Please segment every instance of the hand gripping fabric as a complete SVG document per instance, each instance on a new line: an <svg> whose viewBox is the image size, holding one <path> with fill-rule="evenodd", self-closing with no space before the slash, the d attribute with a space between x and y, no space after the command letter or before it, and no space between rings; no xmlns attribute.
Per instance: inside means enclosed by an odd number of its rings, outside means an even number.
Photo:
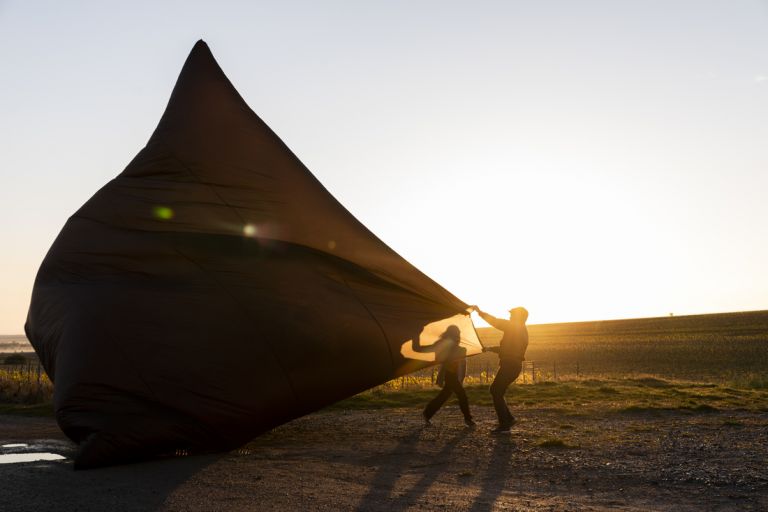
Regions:
<svg viewBox="0 0 768 512"><path fill-rule="evenodd" d="M339 204L289 149L247 105L223 73L204 42L199 41L189 55L163 115L149 142L119 175L104 186L68 220L43 261L34 288L25 330L54 384L54 409L63 432L80 445L74 467L87 468L142 459L184 448L194 450L229 450L273 427L398 376L435 363L435 354L415 354L407 348L418 335L422 344L436 340L446 325L458 326L469 355L481 351L478 339L463 303L391 250Z"/></svg>

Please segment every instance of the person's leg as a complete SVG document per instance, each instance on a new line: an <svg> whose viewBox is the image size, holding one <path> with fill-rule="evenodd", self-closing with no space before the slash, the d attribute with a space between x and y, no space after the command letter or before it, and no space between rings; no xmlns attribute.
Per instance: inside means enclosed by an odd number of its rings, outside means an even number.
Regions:
<svg viewBox="0 0 768 512"><path fill-rule="evenodd" d="M446 373L446 377L445 384L446 388L450 388L452 392L456 394L462 414L463 414L466 425L474 425L470 411L467 395L459 379L457 374L450 373Z"/></svg>
<svg viewBox="0 0 768 512"><path fill-rule="evenodd" d="M504 394L509 382L506 374L508 373L504 367L500 367L490 387L490 393L492 397L495 410L497 415L499 426L502 427L506 426L509 421L509 416L511 415L504 399Z"/></svg>
<svg viewBox="0 0 768 512"><path fill-rule="evenodd" d="M505 400L503 398L507 390L512 383L514 383L520 374L522 369L522 362L519 363L520 364L512 365L509 368L507 377L508 381L506 385L502 394L502 398L504 401L506 411L508 415L507 421L510 426L515 420L508 407Z"/></svg>
<svg viewBox="0 0 768 512"><path fill-rule="evenodd" d="M492 396L500 427L508 427L512 422L513 418L504 398L504 395L509 385L516 379L520 372L520 368L515 365L501 365L494 380L490 387L490 392Z"/></svg>
<svg viewBox="0 0 768 512"><path fill-rule="evenodd" d="M452 392L449 386L445 385L438 394L426 406L423 412L423 416L428 423L431 418L447 400L450 396Z"/></svg>

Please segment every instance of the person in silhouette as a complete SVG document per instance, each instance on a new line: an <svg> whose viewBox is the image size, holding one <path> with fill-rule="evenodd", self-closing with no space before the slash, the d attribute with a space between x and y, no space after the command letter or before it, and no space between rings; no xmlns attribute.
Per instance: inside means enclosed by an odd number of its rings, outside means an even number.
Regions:
<svg viewBox="0 0 768 512"><path fill-rule="evenodd" d="M466 370L466 349L460 346L460 331L458 327L450 324L435 343L427 347L421 346L418 336L413 343L413 350L417 352L435 352L437 361L443 361L438 377L438 383L442 379L443 383L441 391L427 404L423 412L423 416L427 425L431 424L431 419L452 394L456 395L466 425L471 428L475 426L470 411L467 396L462 384Z"/></svg>
<svg viewBox="0 0 768 512"><path fill-rule="evenodd" d="M522 369L522 365L528 344L528 331L526 325L528 311L522 307L517 307L509 310L509 320L500 319L482 311L478 306L471 306L488 324L504 333L499 346L483 348L483 351L496 352L499 357L499 368L490 389L498 419L498 425L492 432L508 432L515 419L506 403L504 396L509 385L516 380Z"/></svg>

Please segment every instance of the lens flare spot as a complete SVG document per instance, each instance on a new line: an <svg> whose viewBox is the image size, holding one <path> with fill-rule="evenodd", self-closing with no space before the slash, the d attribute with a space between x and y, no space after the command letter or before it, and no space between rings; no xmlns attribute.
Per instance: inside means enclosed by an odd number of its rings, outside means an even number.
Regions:
<svg viewBox="0 0 768 512"><path fill-rule="evenodd" d="M174 215L174 211L170 207L164 206L154 206L153 211L154 217L161 220L170 220Z"/></svg>
<svg viewBox="0 0 768 512"><path fill-rule="evenodd" d="M244 236L249 237L257 236L256 235L258 230L257 229L253 224L246 224L243 228L243 232Z"/></svg>
<svg viewBox="0 0 768 512"><path fill-rule="evenodd" d="M334 240L330 240L329 242L328 240L327 246L329 250L333 250L335 249L337 244L336 243Z"/></svg>

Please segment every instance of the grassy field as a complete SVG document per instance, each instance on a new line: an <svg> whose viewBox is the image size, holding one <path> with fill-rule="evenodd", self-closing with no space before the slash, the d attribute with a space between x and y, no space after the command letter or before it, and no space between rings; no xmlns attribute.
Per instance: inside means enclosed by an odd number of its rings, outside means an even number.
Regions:
<svg viewBox="0 0 768 512"><path fill-rule="evenodd" d="M754 312L540 325L529 326L530 341L526 358L530 366L508 393L509 400L518 408L555 409L567 414L619 414L679 412L694 415L729 410L768 412L768 311ZM424 406L434 395L433 381L435 369L428 369L393 381L340 403L334 407L353 409ZM471 404L492 405L486 386L492 380L498 361L496 354L482 354L469 359L466 386ZM478 330L483 343L488 346L499 344L501 333L491 328Z"/></svg>
<svg viewBox="0 0 768 512"><path fill-rule="evenodd" d="M592 414L598 411L602 413L633 414L640 413L661 414L672 411L688 414L704 414L725 410L738 410L754 412L768 412L768 390L731 387L723 384L669 380L650 377L615 379L579 379L557 382L541 382L530 385L516 385L511 387L507 394L508 399L516 410L536 409L572 415ZM413 388L401 390L371 390L336 404L331 408L348 409L368 409L410 407L423 407L435 394L435 390L426 388L420 389ZM486 385L470 385L466 387L470 403L474 406L492 406L492 401Z"/></svg>
<svg viewBox="0 0 768 512"><path fill-rule="evenodd" d="M651 376L666 379L703 382L750 388L768 388L768 311L590 322L529 325L530 342L526 357L529 368L519 379L520 383L582 379L615 379ZM492 378L497 365L497 355L482 354L468 359L467 384L487 384ZM433 370L426 370L387 384L390 389L411 388L432 384ZM498 345L502 333L492 328L478 329L482 342L488 346Z"/></svg>
<svg viewBox="0 0 768 512"><path fill-rule="evenodd" d="M720 382L747 381L756 379L756 383L765 385L768 372L768 311L593 322L540 325L530 327L530 342L527 358L540 363L545 372L556 362L560 367L559 371L563 376L574 373L578 363L580 376L626 376L649 374L670 378ZM488 342L498 338L498 334L483 330Z"/></svg>

